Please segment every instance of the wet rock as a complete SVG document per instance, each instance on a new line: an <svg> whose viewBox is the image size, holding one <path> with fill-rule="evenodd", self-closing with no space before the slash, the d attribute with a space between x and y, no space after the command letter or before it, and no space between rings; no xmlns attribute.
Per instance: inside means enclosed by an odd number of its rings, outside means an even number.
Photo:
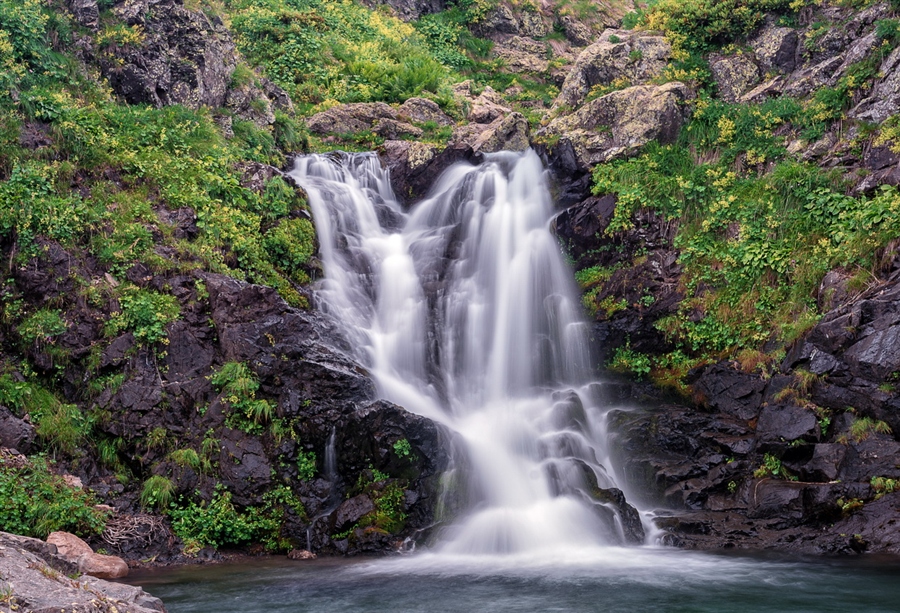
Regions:
<svg viewBox="0 0 900 613"><path fill-rule="evenodd" d="M743 373L734 371L724 364L717 364L702 370L693 383L695 392L701 394L707 404L714 409L741 419L749 420L757 417L761 408L763 393L766 387L766 382L757 375Z"/></svg>
<svg viewBox="0 0 900 613"><path fill-rule="evenodd" d="M307 127L313 134L326 134L330 133L341 134L354 133L373 129L376 122L381 119L394 119L397 113L387 104L380 102L376 103L361 103L341 104L322 112L313 115L307 119Z"/></svg>
<svg viewBox="0 0 900 613"><path fill-rule="evenodd" d="M614 488L599 489L594 492L594 499L612 508L618 517L621 524L622 534L625 544L638 545L644 542L645 534L638 511L627 502L622 491Z"/></svg>
<svg viewBox="0 0 900 613"><path fill-rule="evenodd" d="M337 532L342 532L358 522L361 518L375 510L374 502L366 494L360 494L343 502L334 513L334 530Z"/></svg>
<svg viewBox="0 0 900 613"><path fill-rule="evenodd" d="M317 555L307 550L302 550L294 549L289 552L287 557L291 560L312 560L317 559Z"/></svg>
<svg viewBox="0 0 900 613"><path fill-rule="evenodd" d="M820 443L815 446L813 457L803 468L803 479L811 481L832 481L838 478L847 455L848 446L836 443Z"/></svg>
<svg viewBox="0 0 900 613"><path fill-rule="evenodd" d="M735 102L758 83L760 78L760 72L758 67L747 54L738 54L731 56L715 56L710 58L710 69L719 91L719 95L724 101Z"/></svg>
<svg viewBox="0 0 900 613"><path fill-rule="evenodd" d="M784 405L767 405L760 412L756 430L757 438L761 441L792 441L800 439L807 440L813 440L817 435L817 422L816 415L808 409L796 406Z"/></svg>
<svg viewBox="0 0 900 613"><path fill-rule="evenodd" d="M661 74L665 67L671 52L671 47L664 37L640 32L621 30L605 30L597 42L589 46L579 55L565 80L554 106L573 109L582 104L592 87L599 85L611 85L614 81L625 80L633 85L644 83Z"/></svg>
<svg viewBox="0 0 900 613"><path fill-rule="evenodd" d="M865 338L854 344L844 353L843 357L857 375L873 380L882 380L900 369L900 324L881 329L874 329Z"/></svg>

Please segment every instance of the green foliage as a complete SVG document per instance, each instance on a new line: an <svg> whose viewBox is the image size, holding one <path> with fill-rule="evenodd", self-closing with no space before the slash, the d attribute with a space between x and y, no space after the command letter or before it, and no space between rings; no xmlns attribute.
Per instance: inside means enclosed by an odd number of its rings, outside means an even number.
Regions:
<svg viewBox="0 0 900 613"><path fill-rule="evenodd" d="M412 459L413 453L410 442L406 438L395 441L393 445L393 449L398 458L403 459Z"/></svg>
<svg viewBox="0 0 900 613"><path fill-rule="evenodd" d="M413 26L355 3L326 0L229 0L224 4L229 13L239 48L254 65L265 66L268 77L286 89L296 103L307 108L325 101L360 102L379 100L394 102L427 92L447 95L450 80L448 71L435 56L426 40ZM446 33L431 32L441 40ZM448 47L442 59L450 58Z"/></svg>
<svg viewBox="0 0 900 613"><path fill-rule="evenodd" d="M88 491L69 487L61 477L51 472L46 461L42 458L21 459L8 456L0 456L0 530L7 532L44 539L50 532L63 530L82 535L99 534L105 525L106 514L94 508L96 501Z"/></svg>
<svg viewBox="0 0 900 613"><path fill-rule="evenodd" d="M207 546L215 548L227 545L242 545L258 541L271 551L290 549L290 543L281 535L289 509L300 518L305 518L305 511L299 499L286 485L265 494L261 507L251 507L241 512L236 509L232 501L232 494L218 484L211 499L187 502L181 501L169 509L173 530L186 546L186 551L195 551Z"/></svg>
<svg viewBox="0 0 900 613"><path fill-rule="evenodd" d="M756 478L765 478L769 477L779 479L784 479L796 481L797 477L792 475L784 468L780 459L772 454L765 453L763 463L752 475Z"/></svg>
<svg viewBox="0 0 900 613"><path fill-rule="evenodd" d="M127 330L131 331L138 342L144 344L154 344L161 341L167 344L166 333L166 326L177 319L180 313L180 308L178 302L173 296L129 286L123 289L119 298L121 312L115 313L107 324L107 332L113 334Z"/></svg>
<svg viewBox="0 0 900 613"><path fill-rule="evenodd" d="M629 18L629 26L641 25L653 30L661 30L672 40L674 48L692 51L706 51L731 42L740 37L749 35L763 22L766 12L786 10L791 0L660 0L652 3L637 19Z"/></svg>
<svg viewBox="0 0 900 613"><path fill-rule="evenodd" d="M196 450L189 448L175 450L168 455L169 459L176 464L183 467L189 467L197 471L201 469L202 464L201 459Z"/></svg>
<svg viewBox="0 0 900 613"><path fill-rule="evenodd" d="M259 388L259 383L255 375L245 364L238 362L229 362L224 365L210 377L210 381L217 390L221 392L221 399L230 409L225 423L229 428L238 429L250 434L260 434L263 430L263 425L271 421L274 416L274 408L269 401L255 398L256 393Z"/></svg>
<svg viewBox="0 0 900 613"><path fill-rule="evenodd" d="M890 427L886 422L879 420L875 420L869 417L855 418L850 427L850 437L857 443L861 442L869 438L874 433L889 434L893 433Z"/></svg>
<svg viewBox="0 0 900 613"><path fill-rule="evenodd" d="M651 361L649 356L636 351L632 350L628 342L625 346L617 348L607 365L612 371L623 373L631 373L639 379L642 379L651 373Z"/></svg>
<svg viewBox="0 0 900 613"><path fill-rule="evenodd" d="M871 478L870 483L873 489L876 493L876 500L887 494L900 490L900 482L896 479L877 476Z"/></svg>
<svg viewBox="0 0 900 613"><path fill-rule="evenodd" d="M52 338L63 334L67 329L67 325L59 310L49 309L41 309L25 319L17 328L17 331L26 344L31 344L37 342L47 342L52 340Z"/></svg>
<svg viewBox="0 0 900 613"><path fill-rule="evenodd" d="M174 483L169 479L160 475L151 475L144 483L140 496L140 504L144 509L153 510L163 510L167 508L172 501L175 490Z"/></svg>
<svg viewBox="0 0 900 613"><path fill-rule="evenodd" d="M316 475L316 466L317 458L315 452L311 451L305 451L301 450L298 451L297 460L298 478L302 481L310 481Z"/></svg>
<svg viewBox="0 0 900 613"><path fill-rule="evenodd" d="M31 412L32 421L36 424L36 433L55 451L71 455L88 440L94 424L94 419L84 413L75 404L64 404L54 399L52 403L44 409Z"/></svg>
<svg viewBox="0 0 900 613"><path fill-rule="evenodd" d="M299 283L308 283L309 279L306 269L315 251L315 228L309 220L302 218L283 219L278 225L270 229L264 236L262 243L269 260L274 266L292 279Z"/></svg>

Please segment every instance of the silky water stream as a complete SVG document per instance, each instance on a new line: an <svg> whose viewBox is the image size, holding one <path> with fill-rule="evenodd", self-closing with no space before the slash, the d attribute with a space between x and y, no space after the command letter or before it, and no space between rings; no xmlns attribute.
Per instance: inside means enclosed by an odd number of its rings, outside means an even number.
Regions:
<svg viewBox="0 0 900 613"><path fill-rule="evenodd" d="M424 550L409 556L358 563L323 561L293 566L270 563L143 576L136 579L166 602L171 611L624 611L839 611L851 606L868 611L900 611L900 567L890 564L870 567L827 564L823 562L721 556L673 551L653 546L649 522L643 547L623 547L635 538L634 526L613 506L596 500L596 491L619 487L607 453L602 383L594 382L588 333L574 281L548 225L553 213L544 169L534 152L492 154L481 165L457 164L441 175L428 198L406 213L397 201L375 154L312 155L299 158L291 175L307 190L317 227L325 275L317 292L318 306L342 325L358 359L371 370L384 398L447 426L466 451L455 482L465 484L471 505Z"/></svg>

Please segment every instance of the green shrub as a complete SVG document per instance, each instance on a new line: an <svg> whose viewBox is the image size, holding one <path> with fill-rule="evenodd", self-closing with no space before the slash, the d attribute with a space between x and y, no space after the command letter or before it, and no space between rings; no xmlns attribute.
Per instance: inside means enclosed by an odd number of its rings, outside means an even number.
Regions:
<svg viewBox="0 0 900 613"><path fill-rule="evenodd" d="M317 458L315 452L311 451L308 452L301 450L298 453L297 463L298 473L298 478L303 481L310 481L315 475Z"/></svg>
<svg viewBox="0 0 900 613"><path fill-rule="evenodd" d="M154 475L145 480L140 496L140 504L144 509L153 510L165 510L172 501L175 490L174 482L164 476Z"/></svg>
<svg viewBox="0 0 900 613"><path fill-rule="evenodd" d="M617 348L609 362L608 367L615 372L626 373L630 373L641 379L650 374L652 365L649 356L631 349L630 344L626 344L625 346Z"/></svg>
<svg viewBox="0 0 900 613"><path fill-rule="evenodd" d="M144 344L154 344L161 341L166 342L166 326L178 318L180 311L179 303L173 296L134 287L126 287L122 290L119 301L122 311L114 314L107 324L107 331L113 334L127 330L131 331L138 342Z"/></svg>
<svg viewBox="0 0 900 613"><path fill-rule="evenodd" d="M102 533L107 517L105 513L95 508L96 499L86 490L69 487L61 477L52 473L43 458L21 459L3 455L0 459L0 530L12 533L44 539L51 532L61 530L69 531L84 536Z"/></svg>
<svg viewBox="0 0 900 613"><path fill-rule="evenodd" d="M219 485L209 501L181 502L169 510L173 530L186 546L186 550L197 549L208 546L216 548L226 545L242 545L254 542L262 543L270 551L287 549L291 545L282 534L287 511L291 510L301 518L305 517L304 506L286 485L264 494L262 506L248 508L241 512L237 510L232 502L232 494Z"/></svg>
<svg viewBox="0 0 900 613"><path fill-rule="evenodd" d="M229 410L226 420L226 424L229 428L238 429L250 434L260 434L263 430L263 425L271 421L274 416L274 408L269 401L255 398L256 393L259 388L259 383L255 375L245 364L237 362L229 362L224 365L210 377L210 381L221 394L221 399L227 406Z"/></svg>
<svg viewBox="0 0 900 613"><path fill-rule="evenodd" d="M67 325L59 310L47 309L42 309L29 316L17 327L17 331L25 343L30 345L36 342L46 342L57 336L63 334L67 329Z"/></svg>

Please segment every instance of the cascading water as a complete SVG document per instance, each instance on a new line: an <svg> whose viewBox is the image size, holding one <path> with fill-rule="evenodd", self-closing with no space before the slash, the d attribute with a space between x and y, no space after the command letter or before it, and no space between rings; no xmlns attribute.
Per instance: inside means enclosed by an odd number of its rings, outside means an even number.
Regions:
<svg viewBox="0 0 900 613"><path fill-rule="evenodd" d="M299 157L291 175L307 190L318 230L325 275L318 292L319 306L342 324L360 359L371 369L385 398L454 429L466 443L474 507L444 533L438 551L457 554L518 553L621 543L624 535L619 518L596 494L615 485L607 472L602 415L597 405L597 386L590 384L591 360L585 325L571 274L548 227L553 212L544 171L535 153L490 154L481 165L456 164L439 177L430 197L406 214L394 197L388 177L374 154L339 154Z"/></svg>

